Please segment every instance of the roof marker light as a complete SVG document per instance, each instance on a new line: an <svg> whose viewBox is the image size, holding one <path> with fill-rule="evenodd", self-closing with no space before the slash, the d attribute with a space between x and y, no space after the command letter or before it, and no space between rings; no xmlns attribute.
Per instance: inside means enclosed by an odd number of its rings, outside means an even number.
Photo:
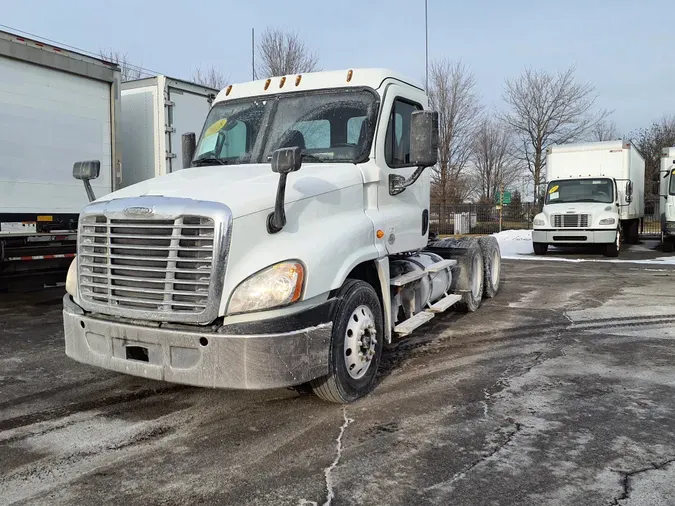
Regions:
<svg viewBox="0 0 675 506"><path fill-rule="evenodd" d="M295 86L297 86L299 85L301 81L302 75L297 75L295 81Z"/></svg>
<svg viewBox="0 0 675 506"><path fill-rule="evenodd" d="M287 77L283 76L280 81L279 88L282 88L284 86L286 79L286 78Z"/></svg>
<svg viewBox="0 0 675 506"><path fill-rule="evenodd" d="M268 78L265 83L264 88L265 92L269 87L271 82L271 80L272 79Z"/></svg>
<svg viewBox="0 0 675 506"><path fill-rule="evenodd" d="M229 95L231 91L233 86L231 85L230 85L226 88L226 92L225 95L227 96Z"/></svg>
<svg viewBox="0 0 675 506"><path fill-rule="evenodd" d="M347 77L346 81L349 82L351 81L353 75L353 71L351 68L347 73Z"/></svg>

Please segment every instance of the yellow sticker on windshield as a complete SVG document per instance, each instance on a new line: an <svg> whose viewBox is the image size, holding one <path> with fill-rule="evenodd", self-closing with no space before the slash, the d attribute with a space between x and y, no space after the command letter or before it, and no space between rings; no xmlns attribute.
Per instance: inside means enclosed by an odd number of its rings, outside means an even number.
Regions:
<svg viewBox="0 0 675 506"><path fill-rule="evenodd" d="M214 123L205 131L204 136L205 137L207 137L214 134L220 130L226 125L227 121L227 119L222 119Z"/></svg>
<svg viewBox="0 0 675 506"><path fill-rule="evenodd" d="M549 190L549 194L552 194L558 191L559 187L560 186L556 185Z"/></svg>

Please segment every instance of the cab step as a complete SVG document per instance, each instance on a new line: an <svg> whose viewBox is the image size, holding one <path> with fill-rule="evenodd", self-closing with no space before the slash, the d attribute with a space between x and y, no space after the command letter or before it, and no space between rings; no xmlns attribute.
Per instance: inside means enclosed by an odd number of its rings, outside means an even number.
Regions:
<svg viewBox="0 0 675 506"><path fill-rule="evenodd" d="M455 294L451 294L441 299L429 307L427 310L433 313L440 313L445 311L454 304L458 302L462 299L462 296Z"/></svg>
<svg viewBox="0 0 675 506"><path fill-rule="evenodd" d="M403 336L411 334L414 330L421 326L425 323L434 318L435 314L429 311L421 311L410 318L406 320L395 326L394 331L398 334Z"/></svg>
<svg viewBox="0 0 675 506"><path fill-rule="evenodd" d="M457 264L457 260L451 259L447 259L440 261L430 265L424 270L429 273L434 273L453 267Z"/></svg>

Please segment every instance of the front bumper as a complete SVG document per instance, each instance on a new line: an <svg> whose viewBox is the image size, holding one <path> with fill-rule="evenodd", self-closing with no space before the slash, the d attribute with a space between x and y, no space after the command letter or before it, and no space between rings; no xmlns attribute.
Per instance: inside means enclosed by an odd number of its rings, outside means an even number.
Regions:
<svg viewBox="0 0 675 506"><path fill-rule="evenodd" d="M613 243L616 239L616 229L534 229L532 235L533 242L551 244L604 244Z"/></svg>
<svg viewBox="0 0 675 506"><path fill-rule="evenodd" d="M63 309L66 355L77 361L110 370L151 379L204 387L243 389L264 389L298 385L328 373L328 358L332 327L332 322L319 323L312 321L312 326L281 333L267 333L247 334L240 324L233 334L212 332L207 329L186 330L137 325L98 318L86 313L66 294L63 300ZM259 321L250 326L256 331L262 329ZM299 317L295 314L292 321L297 322ZM314 311L311 320L316 320Z"/></svg>

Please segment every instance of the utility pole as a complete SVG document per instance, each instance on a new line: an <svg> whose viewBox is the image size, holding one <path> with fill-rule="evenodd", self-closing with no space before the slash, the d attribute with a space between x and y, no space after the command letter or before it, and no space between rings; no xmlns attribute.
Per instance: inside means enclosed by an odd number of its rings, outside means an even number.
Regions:
<svg viewBox="0 0 675 506"><path fill-rule="evenodd" d="M251 50L252 58L252 80L255 80L255 39L254 28L252 28Z"/></svg>
<svg viewBox="0 0 675 506"><path fill-rule="evenodd" d="M427 93L429 88L428 81L428 73L429 75L428 68L428 0L425 0L425 71L426 79L425 86Z"/></svg>

